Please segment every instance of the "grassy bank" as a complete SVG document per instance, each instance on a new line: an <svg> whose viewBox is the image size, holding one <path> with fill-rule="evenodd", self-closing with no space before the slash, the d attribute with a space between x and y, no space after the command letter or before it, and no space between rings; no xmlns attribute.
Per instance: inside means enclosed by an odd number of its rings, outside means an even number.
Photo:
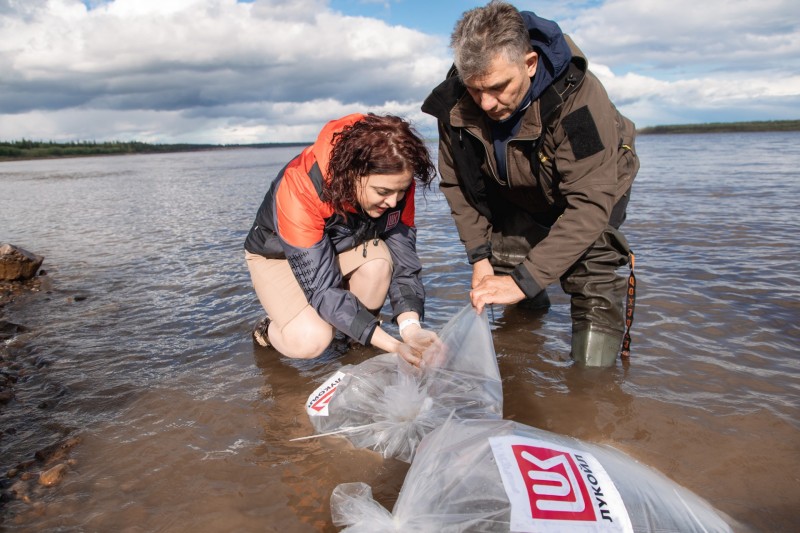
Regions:
<svg viewBox="0 0 800 533"><path fill-rule="evenodd" d="M800 120L783 120L779 121L761 121L718 123L686 124L682 125L665 125L642 128L638 130L638 134L675 134L698 133L721 133L744 132L789 131L800 131Z"/></svg>
<svg viewBox="0 0 800 533"><path fill-rule="evenodd" d="M250 148L265 148L281 146L304 146L308 143L267 143L243 145L182 144L152 144L140 142L99 142L89 141L64 143L24 140L0 143L0 161L49 158L95 156L105 155L144 154L228 149L245 147Z"/></svg>

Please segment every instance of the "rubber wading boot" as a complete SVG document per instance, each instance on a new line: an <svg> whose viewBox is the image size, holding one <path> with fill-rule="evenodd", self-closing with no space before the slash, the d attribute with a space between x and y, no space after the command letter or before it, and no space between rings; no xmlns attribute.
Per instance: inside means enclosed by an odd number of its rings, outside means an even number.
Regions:
<svg viewBox="0 0 800 533"><path fill-rule="evenodd" d="M622 333L611 333L590 328L572 333L572 351L571 356L573 360L582 365L589 367L610 367L614 365L621 348L622 337Z"/></svg>

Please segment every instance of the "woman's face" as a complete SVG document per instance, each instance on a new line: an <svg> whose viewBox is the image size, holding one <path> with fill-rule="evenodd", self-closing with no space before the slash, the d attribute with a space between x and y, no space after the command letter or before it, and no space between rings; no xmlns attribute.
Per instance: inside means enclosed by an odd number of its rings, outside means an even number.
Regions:
<svg viewBox="0 0 800 533"><path fill-rule="evenodd" d="M356 195L359 205L366 214L373 218L378 218L388 209L396 206L404 197L412 182L413 177L410 171L397 174L371 174L361 179L357 185Z"/></svg>

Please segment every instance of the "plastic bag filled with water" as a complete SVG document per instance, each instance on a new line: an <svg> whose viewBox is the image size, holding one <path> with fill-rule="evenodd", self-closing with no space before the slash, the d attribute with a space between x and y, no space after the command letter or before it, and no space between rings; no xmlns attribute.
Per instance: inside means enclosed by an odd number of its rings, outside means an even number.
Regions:
<svg viewBox="0 0 800 533"><path fill-rule="evenodd" d="M419 447L391 513L373 499L370 486L363 483L343 483L334 489L331 499L332 521L349 533L370 532L566 532L727 532L732 530L721 514L698 496L612 447L590 444L510 421L449 420L425 437Z"/></svg>
<svg viewBox="0 0 800 533"><path fill-rule="evenodd" d="M489 325L485 313L478 315L471 306L467 306L450 320L439 333L441 344L427 350L422 357L424 364L416 368L394 353L379 355L357 365L344 366L308 397L306 408L317 434L338 434L344 436L356 447L375 450L387 458L392 457L410 463L421 439L451 416L466 419L502 419L502 387Z"/></svg>

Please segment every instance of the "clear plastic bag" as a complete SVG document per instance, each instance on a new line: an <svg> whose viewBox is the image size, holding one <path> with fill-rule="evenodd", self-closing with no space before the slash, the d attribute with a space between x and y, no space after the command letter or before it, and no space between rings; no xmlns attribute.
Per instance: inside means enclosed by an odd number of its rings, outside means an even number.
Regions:
<svg viewBox="0 0 800 533"><path fill-rule="evenodd" d="M510 531L565 532L581 531L674 532L729 532L732 527L705 500L612 447L591 444L509 421L452 419L428 434L419 447L391 514L372 498L370 486L362 483L341 484L334 489L331 499L332 521L350 533L367 532L506 532Z"/></svg>
<svg viewBox="0 0 800 533"><path fill-rule="evenodd" d="M317 434L339 434L346 437L356 447L372 449L388 457L410 462L421 439L450 417L469 419L502 419L502 387L488 321L484 312L480 316L468 305L449 321L439 333L441 344L424 352L422 369L414 367L395 354L382 354L356 365L347 365L332 376L309 397L306 408Z"/></svg>

